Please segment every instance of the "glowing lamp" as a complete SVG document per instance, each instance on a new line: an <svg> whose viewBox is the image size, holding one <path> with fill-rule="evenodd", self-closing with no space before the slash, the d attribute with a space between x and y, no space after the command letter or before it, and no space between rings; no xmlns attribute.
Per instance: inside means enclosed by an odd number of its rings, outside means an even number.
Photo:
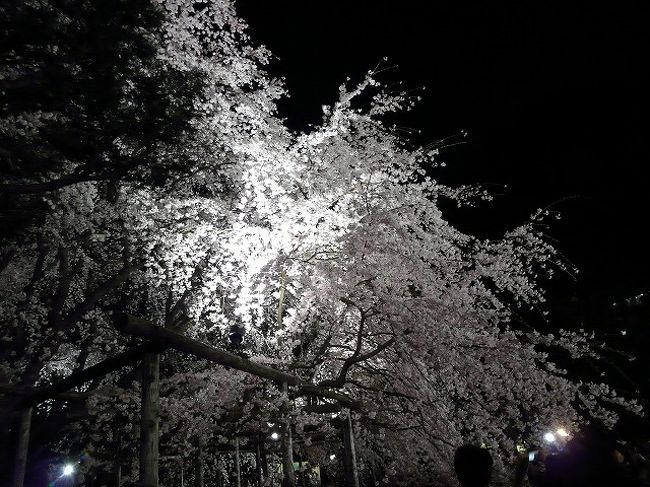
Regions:
<svg viewBox="0 0 650 487"><path fill-rule="evenodd" d="M548 432L544 434L544 440L549 443L552 443L556 441L556 436L552 432Z"/></svg>
<svg viewBox="0 0 650 487"><path fill-rule="evenodd" d="M70 464L68 464L63 467L63 475L65 476L69 476L73 474L74 472L74 466Z"/></svg>

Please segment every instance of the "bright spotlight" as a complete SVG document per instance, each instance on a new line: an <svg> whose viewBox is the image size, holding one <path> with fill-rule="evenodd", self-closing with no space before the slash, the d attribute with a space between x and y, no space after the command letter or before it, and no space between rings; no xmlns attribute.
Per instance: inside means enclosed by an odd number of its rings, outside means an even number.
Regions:
<svg viewBox="0 0 650 487"><path fill-rule="evenodd" d="M280 436L277 432L273 432L271 435L271 439L275 441L279 440Z"/></svg>
<svg viewBox="0 0 650 487"><path fill-rule="evenodd" d="M544 440L549 443L552 443L556 441L556 439L555 435L551 432L548 432L544 434Z"/></svg>
<svg viewBox="0 0 650 487"><path fill-rule="evenodd" d="M331 461L335 460L336 456L335 454L331 454L329 457L330 461Z"/></svg>
<svg viewBox="0 0 650 487"><path fill-rule="evenodd" d="M63 475L65 476L69 476L73 474L74 472L74 466L70 464L68 464L63 467Z"/></svg>
<svg viewBox="0 0 650 487"><path fill-rule="evenodd" d="M565 429L561 428L560 428L555 432L561 437L568 437L569 435L569 434Z"/></svg>

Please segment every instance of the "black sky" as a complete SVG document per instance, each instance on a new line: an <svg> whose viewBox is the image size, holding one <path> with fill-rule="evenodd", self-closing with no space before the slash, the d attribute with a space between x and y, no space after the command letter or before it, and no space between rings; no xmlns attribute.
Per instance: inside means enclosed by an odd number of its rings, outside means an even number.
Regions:
<svg viewBox="0 0 650 487"><path fill-rule="evenodd" d="M646 1L613 2L575 1L510 1L488 2L403 0L398 2L289 0L269 2L238 1L238 11L250 25L254 41L265 44L279 59L272 65L272 73L285 78L291 98L280 106L289 126L298 129L321 120L321 105L335 100L338 86L348 77L358 80L384 57L396 68L385 74L387 81L402 79L406 88L427 87L418 109L401 117L398 123L422 131L415 139L424 144L467 130L467 143L442 152L447 168L435 174L440 181L452 183L483 183L501 195L486 209L450 213L451 220L461 229L492 237L521 221L536 209L550 205L564 217L549 230L561 250L582 270L575 290L593 298L613 298L650 289L650 266L647 211L650 206L648 180L644 173L650 159L650 143L648 138L650 3Z"/></svg>

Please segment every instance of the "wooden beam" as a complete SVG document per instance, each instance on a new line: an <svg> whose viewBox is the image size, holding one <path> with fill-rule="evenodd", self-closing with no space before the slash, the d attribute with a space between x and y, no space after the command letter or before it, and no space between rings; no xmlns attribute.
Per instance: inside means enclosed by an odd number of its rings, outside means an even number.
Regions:
<svg viewBox="0 0 650 487"><path fill-rule="evenodd" d="M140 434L140 484L144 487L159 487L158 471L159 457L159 403L160 383L159 378L160 354L149 352L144 355L142 370L142 388Z"/></svg>
<svg viewBox="0 0 650 487"><path fill-rule="evenodd" d="M334 391L327 387L313 385L302 383L298 389L295 395L311 395L323 398L332 399L344 404L348 408L355 409L361 409L362 407L360 402L355 400L344 394Z"/></svg>
<svg viewBox="0 0 650 487"><path fill-rule="evenodd" d="M226 366L281 383L285 382L290 385L298 385L303 382L299 377L261 364L256 363L233 354L208 345L171 330L157 326L147 321L128 315L118 315L115 325L122 332L148 340L152 341L165 348L171 348L189 354Z"/></svg>

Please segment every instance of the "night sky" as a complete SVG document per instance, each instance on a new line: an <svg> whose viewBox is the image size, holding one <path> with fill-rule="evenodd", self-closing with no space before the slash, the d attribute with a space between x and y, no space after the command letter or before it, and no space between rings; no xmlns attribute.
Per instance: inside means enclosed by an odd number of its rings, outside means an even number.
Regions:
<svg viewBox="0 0 650 487"><path fill-rule="evenodd" d="M417 109L398 118L398 125L422 132L413 136L414 142L426 144L467 131L466 143L442 150L441 157L448 165L434 174L438 181L456 184L482 183L499 197L485 208L448 212L449 218L459 229L485 236L497 236L522 221L536 209L549 206L564 217L548 229L560 249L581 271L576 283L552 284L560 295L576 294L592 302L612 301L650 289L650 259L647 232L650 195L644 171L650 160L648 111L650 20L650 5L647 1L602 3L590 1L530 2L405 1L288 1L262 2L238 1L239 14L249 23L254 41L266 45L278 58L271 67L272 74L284 77L292 98L280 105L288 127L301 130L321 120L321 105L335 101L338 86L349 76L355 82L387 56L386 66L395 66L381 77L388 82L402 80L406 89L427 88Z"/></svg>

